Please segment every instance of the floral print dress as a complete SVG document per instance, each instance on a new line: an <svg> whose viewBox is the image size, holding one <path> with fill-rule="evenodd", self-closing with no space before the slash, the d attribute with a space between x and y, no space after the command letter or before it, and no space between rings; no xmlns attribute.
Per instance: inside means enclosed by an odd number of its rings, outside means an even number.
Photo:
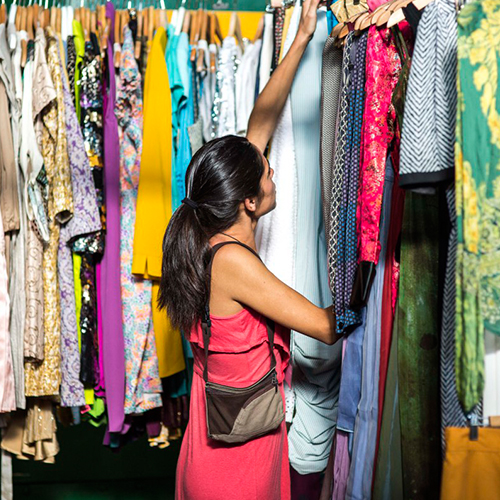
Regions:
<svg viewBox="0 0 500 500"><path fill-rule="evenodd" d="M129 28L125 26L125 40L122 48L120 68L120 83L117 95L116 114L120 128L120 143L121 235L121 283L123 322L123 332L125 340L125 365L126 377L125 400L125 414L138 413L161 406L161 382L159 376L158 362L152 318L152 282L132 274L133 244L142 142L142 130L143 108L141 84L141 75L134 56L134 48L132 34Z"/></svg>

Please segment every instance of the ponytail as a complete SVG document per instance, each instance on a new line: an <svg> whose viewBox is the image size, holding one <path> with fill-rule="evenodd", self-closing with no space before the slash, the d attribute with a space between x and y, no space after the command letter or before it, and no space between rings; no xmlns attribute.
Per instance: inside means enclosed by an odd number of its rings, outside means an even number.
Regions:
<svg viewBox="0 0 500 500"><path fill-rule="evenodd" d="M240 204L247 198L260 196L260 181L264 171L264 165L261 154L245 137L227 136L212 141L203 146L192 158L186 174L186 190L189 199L175 211L168 225L163 241L162 273L158 301L159 307L166 309L171 323L176 327L188 332L201 317L208 298L206 270L211 256L210 239L218 233L226 231L238 221Z"/></svg>

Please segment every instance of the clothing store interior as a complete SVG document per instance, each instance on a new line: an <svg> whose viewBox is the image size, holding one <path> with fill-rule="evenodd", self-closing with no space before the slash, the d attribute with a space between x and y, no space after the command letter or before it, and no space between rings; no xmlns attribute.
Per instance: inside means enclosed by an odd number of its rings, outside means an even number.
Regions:
<svg viewBox="0 0 500 500"><path fill-rule="evenodd" d="M211 141L229 135L245 137L255 103L288 54L295 61L295 41L312 0L0 0L0 215L0 396L1 500L35 499L322 500L481 500L500 499L500 0L335 0L318 4L315 29L303 51L265 155L274 172L276 208L259 219L255 231L256 250L268 270L319 308L332 308L337 342L329 344L292 330L286 342L266 336L265 320L262 341L280 354L281 428L279 451L270 451L267 434L243 443L225 444L206 432L204 382L193 352L203 352L204 339L193 345L159 305L163 237L175 211L200 209L189 197L186 176L193 155ZM235 339L243 321L229 320ZM195 419L201 438L188 433Z"/></svg>

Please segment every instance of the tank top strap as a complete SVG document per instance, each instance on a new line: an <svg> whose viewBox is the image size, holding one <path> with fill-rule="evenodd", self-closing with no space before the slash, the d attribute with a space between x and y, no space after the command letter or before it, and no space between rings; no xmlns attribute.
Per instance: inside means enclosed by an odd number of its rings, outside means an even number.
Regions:
<svg viewBox="0 0 500 500"><path fill-rule="evenodd" d="M236 244L245 248L254 254L260 260L260 256L250 247L238 241L229 241L225 242L219 243L212 247L212 252L210 260L207 267L207 297L201 323L202 327L205 361L203 375L205 382L208 382L208 363L209 347L211 335L211 323L209 306L211 286L211 278L213 261L216 253L221 248L226 245L232 244ZM276 359L274 353L274 345L275 325L273 321L266 317L266 324L269 343L271 362L271 370L276 367Z"/></svg>

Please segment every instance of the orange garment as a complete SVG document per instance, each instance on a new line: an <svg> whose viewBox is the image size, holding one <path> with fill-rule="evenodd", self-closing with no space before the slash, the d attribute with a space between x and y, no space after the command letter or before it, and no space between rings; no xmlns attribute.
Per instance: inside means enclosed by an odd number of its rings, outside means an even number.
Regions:
<svg viewBox="0 0 500 500"><path fill-rule="evenodd" d="M466 428L446 428L445 432L446 440L446 455L444 463L441 491L441 500L490 500L500 498L500 428L478 428L478 441L470 441L470 430Z"/></svg>
<svg viewBox="0 0 500 500"><path fill-rule="evenodd" d="M132 273L153 280L153 323L155 334L160 377L166 377L186 369L180 332L172 328L164 311L159 311L157 307L158 281L161 275L162 249L162 242L165 231L172 214L171 191L171 166L172 144L171 97L165 55L167 36L164 28L160 27L155 34L148 59L144 89L143 142L137 203L133 255Z"/></svg>

